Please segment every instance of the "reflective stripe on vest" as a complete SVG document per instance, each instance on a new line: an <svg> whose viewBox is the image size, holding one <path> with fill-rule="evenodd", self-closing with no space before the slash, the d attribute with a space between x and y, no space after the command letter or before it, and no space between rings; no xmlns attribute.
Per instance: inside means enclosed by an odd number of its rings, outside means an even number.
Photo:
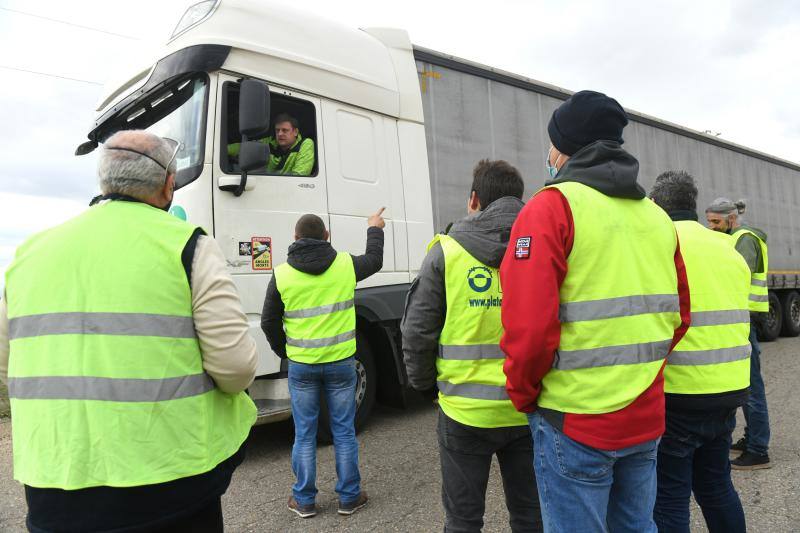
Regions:
<svg viewBox="0 0 800 533"><path fill-rule="evenodd" d="M286 347L288 358L294 361L309 364L334 362L352 356L356 350L356 340L354 297L356 283L354 265L349 253L340 252L325 272L317 275L302 272L285 263L275 268L276 285L285 307L283 322L287 338Z"/></svg>
<svg viewBox="0 0 800 533"><path fill-rule="evenodd" d="M440 345L439 350L439 357L443 359L468 360L495 359L504 359L505 355L500 348L499 344L473 344L471 345Z"/></svg>
<svg viewBox="0 0 800 533"><path fill-rule="evenodd" d="M79 334L86 335L106 335L149 336L179 338L196 338L194 323L192 316L174 316L143 313L100 313L71 312L67 313L51 313L17 317L9 321L9 338L14 339L47 335Z"/></svg>
<svg viewBox="0 0 800 533"><path fill-rule="evenodd" d="M499 346L502 330L500 315L501 294L498 270L482 263L476 259L453 238L445 235L438 235L431 245L439 243L443 251L445 267L446 316L440 339L439 356L436 363L438 376L439 405L447 416L465 425L487 428L527 425L527 418L513 407L505 388L506 378L503 372L504 355Z"/></svg>
<svg viewBox="0 0 800 533"><path fill-rule="evenodd" d="M33 377L21 377L9 379L8 384L9 397L20 399L43 399L92 400L122 402L160 402L204 394L214 388L214 382L206 373L195 374L195 375L158 379L131 379L65 376Z"/></svg>
<svg viewBox="0 0 800 533"><path fill-rule="evenodd" d="M746 262L733 246L733 238L726 234L712 231L693 221L677 221L675 225L679 237L682 255L686 269L691 297L691 325L686 334L668 357L664 372L665 392L676 394L713 394L741 390L749 386L749 360L751 347L748 338L750 330L750 313L748 309L748 297L750 289L750 272Z"/></svg>
<svg viewBox="0 0 800 533"><path fill-rule="evenodd" d="M567 413L597 414L623 409L654 383L667 355L675 330L680 324L677 276L674 260L677 240L672 222L664 212L649 200L634 200L609 197L587 186L574 182L553 185L567 198L573 216L574 242L567 260L567 274L560 289L561 338L552 369L543 377L538 406Z"/></svg>
<svg viewBox="0 0 800 533"><path fill-rule="evenodd" d="M346 301L333 304L319 306L310 308L284 312L284 316L287 318L309 318L321 315L329 314L335 312L351 308L354 304L354 298Z"/></svg>
<svg viewBox="0 0 800 533"><path fill-rule="evenodd" d="M768 270L768 248L766 243L754 232L744 227L740 227L734 231L733 236L734 240L736 241L746 234L752 235L758 242L761 250L763 269L761 272L755 272L751 273L750 291L749 298L749 310L755 312L761 312L765 313L769 312L769 302L767 276Z"/></svg>
<svg viewBox="0 0 800 533"><path fill-rule="evenodd" d="M160 210L141 203L114 201L93 207L68 222L31 238L19 250L6 275L10 346L8 384L13 420L14 478L29 486L73 490L96 486L128 487L162 483L207 472L238 451L256 417L256 407L245 393L229 394L220 391L203 369L202 356L194 328L191 291L181 259L183 249L196 228Z"/></svg>

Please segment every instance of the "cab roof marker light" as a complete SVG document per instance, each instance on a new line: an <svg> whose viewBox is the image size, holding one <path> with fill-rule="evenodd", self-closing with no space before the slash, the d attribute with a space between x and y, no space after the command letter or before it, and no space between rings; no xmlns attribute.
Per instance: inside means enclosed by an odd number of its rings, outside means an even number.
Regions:
<svg viewBox="0 0 800 533"><path fill-rule="evenodd" d="M144 114L146 110L144 108L140 108L139 110L133 113L127 117L126 122L130 122L135 119Z"/></svg>
<svg viewBox="0 0 800 533"><path fill-rule="evenodd" d="M207 19L216 9L219 4L220 0L205 0L188 7L186 11L176 26L169 39L170 41Z"/></svg>
<svg viewBox="0 0 800 533"><path fill-rule="evenodd" d="M171 91L158 98L151 103L150 106L152 108L156 107L165 101L173 96L173 92Z"/></svg>

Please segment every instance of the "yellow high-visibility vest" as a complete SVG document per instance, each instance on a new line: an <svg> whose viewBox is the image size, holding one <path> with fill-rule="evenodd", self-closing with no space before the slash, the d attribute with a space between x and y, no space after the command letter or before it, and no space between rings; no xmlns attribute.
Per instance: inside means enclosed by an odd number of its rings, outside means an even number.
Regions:
<svg viewBox="0 0 800 533"><path fill-rule="evenodd" d="M567 199L573 216L574 242L567 261L568 271L560 290L561 338L552 369L543 378L538 406L567 413L596 414L612 412L626 407L652 384L660 371L671 345L674 331L680 324L679 301L674 256L677 244L676 230L666 213L648 199L637 200L609 197L581 183L568 182L554 185Z"/></svg>
<svg viewBox="0 0 800 533"><path fill-rule="evenodd" d="M8 385L11 404L15 479L33 487L71 490L103 485L121 487L156 484L207 472L235 453L242 444L256 418L255 405L244 392L232 395L220 391L203 369L201 352L193 321L191 289L180 256L195 227L147 204L116 200L91 208L76 218L32 238L20 247L6 275L10 346Z"/></svg>
<svg viewBox="0 0 800 533"><path fill-rule="evenodd" d="M769 313L769 301L767 281L768 265L768 248L766 243L755 233L744 227L739 227L734 231L732 235L736 241L746 234L752 235L758 241L762 254L763 270L759 272L755 272L751 273L751 284L749 300L749 311L758 312Z"/></svg>
<svg viewBox="0 0 800 533"><path fill-rule="evenodd" d="M356 318L354 306L354 293L356 285L355 271L351 255L340 251L333 262L325 272L317 275L301 272L287 263L278 266L275 270L276 284L285 307L283 322L287 339L286 344L287 358L297 362L311 364L335 362L351 356L356 352Z"/></svg>
<svg viewBox="0 0 800 533"><path fill-rule="evenodd" d="M749 387L750 371L750 316L748 308L748 299L750 291L750 271L745 260L733 247L733 239L728 235L710 230L694 221L675 222L687 274L691 297L691 325L686 334L668 357L664 373L665 392L680 394L710 394L741 390Z"/></svg>
<svg viewBox="0 0 800 533"><path fill-rule="evenodd" d="M465 425L486 428L528 425L526 416L515 409L506 392L506 378L503 371L504 355L499 345L502 335L501 310L502 294L498 270L477 260L453 238L446 235L438 235L431 244L437 242L441 245L445 262L446 319L439 340L439 352L436 363L440 407L447 416Z"/></svg>

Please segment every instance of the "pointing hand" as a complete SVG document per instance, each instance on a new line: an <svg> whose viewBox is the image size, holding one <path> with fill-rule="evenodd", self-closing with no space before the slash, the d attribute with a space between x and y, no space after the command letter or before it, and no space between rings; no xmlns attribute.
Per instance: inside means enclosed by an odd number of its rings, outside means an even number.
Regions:
<svg viewBox="0 0 800 533"><path fill-rule="evenodd" d="M375 214L371 215L368 219L368 226L372 227L385 228L385 221L382 216L382 215L386 207L381 207Z"/></svg>

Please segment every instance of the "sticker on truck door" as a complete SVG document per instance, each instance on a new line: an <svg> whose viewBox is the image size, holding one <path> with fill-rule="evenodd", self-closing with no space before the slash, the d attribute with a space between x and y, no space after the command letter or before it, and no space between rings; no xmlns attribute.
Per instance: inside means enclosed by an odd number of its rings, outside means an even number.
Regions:
<svg viewBox="0 0 800 533"><path fill-rule="evenodd" d="M252 237L251 241L252 257L252 270L272 270L272 248L271 237Z"/></svg>

